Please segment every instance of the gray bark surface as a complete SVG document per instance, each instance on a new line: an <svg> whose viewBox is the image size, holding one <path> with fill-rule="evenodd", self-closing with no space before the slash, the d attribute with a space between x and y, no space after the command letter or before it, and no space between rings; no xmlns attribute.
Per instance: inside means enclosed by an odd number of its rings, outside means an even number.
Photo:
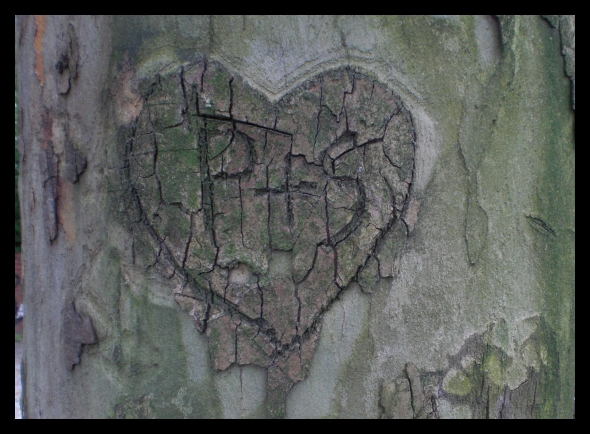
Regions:
<svg viewBox="0 0 590 434"><path fill-rule="evenodd" d="M575 16L263 17L133 17L25 16L18 18L20 196L26 314L23 365L23 414L29 418L555 418L570 418L575 412Z"/></svg>

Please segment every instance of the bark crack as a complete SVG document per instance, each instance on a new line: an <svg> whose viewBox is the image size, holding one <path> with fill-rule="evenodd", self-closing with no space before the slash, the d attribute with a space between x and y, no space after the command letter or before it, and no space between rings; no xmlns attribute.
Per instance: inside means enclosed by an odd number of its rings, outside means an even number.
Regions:
<svg viewBox="0 0 590 434"><path fill-rule="evenodd" d="M138 117L124 153L124 170L137 215L137 226L153 243L156 255L150 267L160 266L168 279L180 279L178 300L185 300L202 333L234 337L212 350L212 359L217 370L227 369L227 363L256 364L277 370L292 383L304 378L324 314L368 265L382 269L379 250L394 224L406 214L414 177L415 136L411 116L396 97L369 77L348 69L336 70L335 75L321 75L284 96L300 102L304 93L310 101L304 110L288 112L282 104L259 103L259 95L213 61L198 64L202 71L193 84L188 67L182 67L175 77L157 76L144 96L143 124ZM397 129L412 137L412 144L396 139ZM193 189L197 189L197 201L188 203ZM388 209L380 210L374 203L378 198ZM179 175L196 174L189 183ZM169 157L180 167L170 168ZM136 244L132 244L132 255L135 259ZM172 186L179 192L169 196ZM164 122L162 116L175 116ZM179 217L171 221L170 212ZM145 148L133 148L141 142Z"/></svg>

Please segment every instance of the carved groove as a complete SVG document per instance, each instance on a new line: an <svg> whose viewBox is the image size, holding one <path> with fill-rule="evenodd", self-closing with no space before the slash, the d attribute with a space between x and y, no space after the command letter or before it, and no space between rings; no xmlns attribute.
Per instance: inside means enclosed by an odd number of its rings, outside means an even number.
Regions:
<svg viewBox="0 0 590 434"><path fill-rule="evenodd" d="M211 358L216 369L225 370L232 364L253 364L269 368L269 393L285 394L292 384L303 379L314 350L323 313L347 286L358 279L371 259L376 260L382 277L389 277L394 250L407 234L399 229L402 215L408 206L414 174L414 129L409 111L391 90L369 77L349 68L334 69L302 84L273 104L217 63L198 62L144 84L144 105L125 150L126 180L142 229L137 235L153 247L158 265L166 276L183 280L176 292L176 300L193 319L198 329L210 337Z"/></svg>

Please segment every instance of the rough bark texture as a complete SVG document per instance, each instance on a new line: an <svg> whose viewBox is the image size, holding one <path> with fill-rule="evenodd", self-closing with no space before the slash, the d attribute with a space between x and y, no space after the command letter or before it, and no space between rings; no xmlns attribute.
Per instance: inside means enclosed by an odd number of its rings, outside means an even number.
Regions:
<svg viewBox="0 0 590 434"><path fill-rule="evenodd" d="M289 17L34 17L19 17L20 177L26 305L23 406L25 417L232 417L512 418L573 417L575 405L574 214L575 27L574 16Z"/></svg>

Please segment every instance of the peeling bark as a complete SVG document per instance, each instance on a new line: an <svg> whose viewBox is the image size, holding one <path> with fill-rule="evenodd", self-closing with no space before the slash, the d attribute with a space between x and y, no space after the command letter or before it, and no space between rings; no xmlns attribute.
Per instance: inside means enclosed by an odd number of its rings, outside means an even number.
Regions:
<svg viewBox="0 0 590 434"><path fill-rule="evenodd" d="M575 205L574 18L567 16L304 16L289 17L179 16L39 16L18 18L20 186L26 316L24 322L23 411L29 418L228 418L233 417L536 418L571 417L575 411Z"/></svg>
<svg viewBox="0 0 590 434"><path fill-rule="evenodd" d="M304 83L273 105L217 62L202 61L140 85L145 89L143 106L122 157L128 173L127 186L144 226L143 236L151 237L165 254L164 273L177 276L184 282L179 300L195 320L198 330L206 330L212 346L212 358L215 369L224 370L236 362L281 370L285 381L292 383L303 380L312 353L301 359L300 348L314 341L323 314L339 294L366 269L365 275L376 273L367 263L379 257L378 246L408 207L414 168L414 130L409 112L393 92L371 78L348 68L331 71ZM201 248L212 240L216 254L214 261ZM313 145L303 134L313 128ZM300 101L314 102L308 111ZM201 285L196 281L200 275L209 284ZM286 393L290 385L274 386ZM252 339L263 336L263 344ZM155 178L150 187L145 180ZM208 312L216 318L202 316Z"/></svg>

